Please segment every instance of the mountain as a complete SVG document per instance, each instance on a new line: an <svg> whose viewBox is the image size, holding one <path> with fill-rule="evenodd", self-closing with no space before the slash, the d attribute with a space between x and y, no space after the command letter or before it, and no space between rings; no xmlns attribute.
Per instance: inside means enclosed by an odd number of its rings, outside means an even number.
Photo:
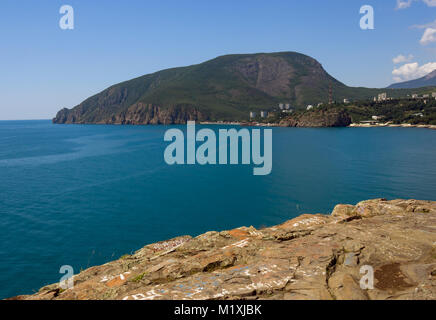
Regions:
<svg viewBox="0 0 436 320"><path fill-rule="evenodd" d="M328 101L329 84L331 84L334 100L341 101L345 99L369 99L381 92L389 92L389 96L401 96L404 92L396 90L357 88L349 87L330 76L318 61L308 56L294 52L225 55L200 64L164 70L114 85L84 101L74 108L60 110L52 121L56 123L91 123L114 124L165 124L184 123L188 120L210 121L225 120L247 120L250 111L269 110L281 103L290 103L293 107L302 108L309 104L315 104Z"/></svg>
<svg viewBox="0 0 436 320"><path fill-rule="evenodd" d="M433 71L427 75L421 78L404 82L396 83L389 86L388 88L395 89L403 88L404 89L408 89L426 87L436 86L436 70Z"/></svg>

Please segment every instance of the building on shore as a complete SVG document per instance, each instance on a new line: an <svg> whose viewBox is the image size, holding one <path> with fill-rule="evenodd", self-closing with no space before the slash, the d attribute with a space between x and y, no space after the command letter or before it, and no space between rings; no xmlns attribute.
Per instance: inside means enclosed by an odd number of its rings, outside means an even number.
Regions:
<svg viewBox="0 0 436 320"><path fill-rule="evenodd" d="M378 96L377 100L380 101L386 101L387 99L387 93L381 93L379 94L378 95Z"/></svg>
<svg viewBox="0 0 436 320"><path fill-rule="evenodd" d="M378 121L384 118L384 116L372 116L372 120Z"/></svg>
<svg viewBox="0 0 436 320"><path fill-rule="evenodd" d="M306 110L310 110L313 109L313 105L308 105L306 109Z"/></svg>
<svg viewBox="0 0 436 320"><path fill-rule="evenodd" d="M260 111L262 112L260 114L261 118L266 118L268 116L268 112L264 111Z"/></svg>
<svg viewBox="0 0 436 320"><path fill-rule="evenodd" d="M285 107L283 103L281 103L280 102L279 107L280 110L284 110L284 106Z"/></svg>
<svg viewBox="0 0 436 320"><path fill-rule="evenodd" d="M432 95L433 98L436 98L436 92L433 92Z"/></svg>
<svg viewBox="0 0 436 320"><path fill-rule="evenodd" d="M364 121L360 121L360 124L365 125L377 125L378 123L378 121L374 120L368 120Z"/></svg>
<svg viewBox="0 0 436 320"><path fill-rule="evenodd" d="M418 99L418 94L412 94L412 99Z"/></svg>
<svg viewBox="0 0 436 320"><path fill-rule="evenodd" d="M349 104L350 103L349 99L345 98L343 100L344 105L345 104Z"/></svg>
<svg viewBox="0 0 436 320"><path fill-rule="evenodd" d="M256 117L256 112L250 112L250 118L252 119Z"/></svg>

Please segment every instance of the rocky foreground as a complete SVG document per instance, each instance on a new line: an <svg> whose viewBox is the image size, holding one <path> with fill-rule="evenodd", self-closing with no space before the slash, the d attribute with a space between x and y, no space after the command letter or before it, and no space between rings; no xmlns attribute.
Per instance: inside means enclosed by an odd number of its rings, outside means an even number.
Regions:
<svg viewBox="0 0 436 320"><path fill-rule="evenodd" d="M407 299L436 299L436 202L409 200L392 200L377 199L362 202L356 205L337 205L331 215L303 215L277 226L258 230L252 227L244 227L224 232L209 232L194 238L185 236L146 246L130 256L125 256L116 261L87 269L74 277L74 288L62 290L58 284L47 286L34 295L16 297L12 299L120 299L127 300L180 299ZM372 266L374 273L374 289L361 289L361 266Z"/></svg>

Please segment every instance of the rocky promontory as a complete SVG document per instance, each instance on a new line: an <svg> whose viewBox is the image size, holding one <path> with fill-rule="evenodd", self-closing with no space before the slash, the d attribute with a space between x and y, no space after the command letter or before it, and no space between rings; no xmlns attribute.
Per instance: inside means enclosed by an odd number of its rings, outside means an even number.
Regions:
<svg viewBox="0 0 436 320"><path fill-rule="evenodd" d="M57 283L43 288L37 293L27 296L19 296L12 299L112 299L135 300L172 299L345 299L371 300L390 299L436 299L436 202L412 200L393 200L378 199L360 202L356 205L337 205L331 214L303 215L277 226L260 229L245 227L219 232L208 232L194 238L186 236L148 245L131 255L124 256L115 261L90 268L74 276L74 288L63 290ZM373 270L373 286L361 288L361 279L369 269Z"/></svg>
<svg viewBox="0 0 436 320"><path fill-rule="evenodd" d="M136 125L159 124L185 124L189 121L205 121L209 119L208 115L197 108L189 105L174 105L167 108L163 108L159 105L147 104L139 102L132 105L124 110L105 117L96 116L91 118L83 116L87 113L80 107L71 110L67 109L61 109L53 120L53 123L62 124L86 124L90 123L99 124L127 124Z"/></svg>
<svg viewBox="0 0 436 320"><path fill-rule="evenodd" d="M349 126L352 122L350 115L344 110L336 109L333 108L331 109L313 110L295 114L285 118L280 121L279 125L283 127L345 127Z"/></svg>
<svg viewBox="0 0 436 320"><path fill-rule="evenodd" d="M421 92L421 90L374 89L349 87L332 77L317 60L304 54L293 52L277 52L273 53L235 54L222 56L194 65L163 70L149 74L113 85L81 102L72 108L62 108L52 121L58 124L176 124L184 123L188 120L207 121L247 121L251 112L259 114L263 111L269 111L283 103L290 104L297 110L303 110L310 104L326 103L329 96L329 90L333 91L335 100L351 99L357 101L370 99L385 91L389 97L397 98Z"/></svg>

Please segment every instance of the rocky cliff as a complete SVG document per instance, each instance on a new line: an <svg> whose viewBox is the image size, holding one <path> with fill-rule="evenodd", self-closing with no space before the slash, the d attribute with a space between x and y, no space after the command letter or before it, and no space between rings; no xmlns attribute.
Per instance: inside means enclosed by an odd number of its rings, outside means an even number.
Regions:
<svg viewBox="0 0 436 320"><path fill-rule="evenodd" d="M279 125L283 127L345 127L351 124L352 121L350 116L347 112L343 110L333 109L328 109L324 110L313 110L305 112L292 115L280 121Z"/></svg>
<svg viewBox="0 0 436 320"><path fill-rule="evenodd" d="M205 121L210 119L207 114L190 105L177 105L166 108L151 104L147 104L138 102L121 111L107 117L94 118L92 121L83 118L82 108L76 108L71 110L65 109L60 110L53 121L60 124L69 123L84 124L88 123L101 124L133 124L137 125L156 124L184 124L188 121Z"/></svg>
<svg viewBox="0 0 436 320"><path fill-rule="evenodd" d="M194 238L185 236L145 246L134 254L106 264L88 269L74 276L74 287L66 290L60 289L58 284L47 286L34 295L17 297L13 299L122 299L126 300L179 299L335 299L436 299L436 202L409 200L389 200L379 199L360 202L356 205L338 205L331 214L303 215L277 226L261 229L243 227L227 231L206 233ZM373 288L362 289L359 283L362 277L361 268L373 267L374 283Z"/></svg>

